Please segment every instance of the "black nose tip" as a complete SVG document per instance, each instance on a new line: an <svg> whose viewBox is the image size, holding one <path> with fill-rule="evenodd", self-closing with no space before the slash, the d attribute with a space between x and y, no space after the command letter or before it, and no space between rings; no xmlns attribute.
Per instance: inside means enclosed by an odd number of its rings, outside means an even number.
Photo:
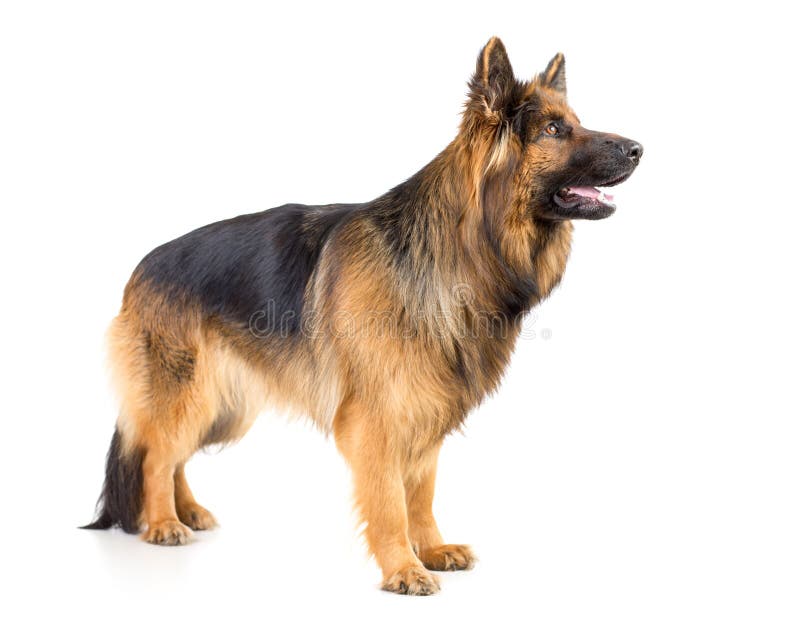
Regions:
<svg viewBox="0 0 800 620"><path fill-rule="evenodd" d="M643 147L640 143L633 141L625 141L620 144L623 154L635 162L636 162L640 159L643 154Z"/></svg>

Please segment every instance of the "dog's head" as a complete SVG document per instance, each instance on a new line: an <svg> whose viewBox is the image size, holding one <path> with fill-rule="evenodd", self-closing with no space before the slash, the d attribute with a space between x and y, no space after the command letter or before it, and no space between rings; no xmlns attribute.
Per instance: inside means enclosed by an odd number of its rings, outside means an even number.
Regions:
<svg viewBox="0 0 800 620"><path fill-rule="evenodd" d="M626 180L636 168L643 153L642 144L618 135L589 130L581 126L579 119L567 103L564 56L558 53L540 74L529 81L516 80L503 43L497 38L492 38L480 53L472 80L463 128L468 140L484 145L484 174L488 177L500 174L513 181L506 199L528 210L538 219L600 219L610 216L615 210L613 197L596 188L616 185Z"/></svg>

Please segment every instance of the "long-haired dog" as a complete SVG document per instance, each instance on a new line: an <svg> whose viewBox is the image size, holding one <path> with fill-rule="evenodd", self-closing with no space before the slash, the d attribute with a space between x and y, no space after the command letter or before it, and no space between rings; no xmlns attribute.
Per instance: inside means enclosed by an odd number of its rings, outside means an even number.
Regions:
<svg viewBox="0 0 800 620"><path fill-rule="evenodd" d="M338 448L352 468L356 501L368 546L383 571L385 589L406 594L431 594L440 588L431 570L469 569L475 560L469 546L445 544L431 512L440 444L499 383L521 328L521 318L559 283L569 254L573 219L601 219L615 211L609 197L593 186L612 186L627 179L642 157L642 145L617 135L586 130L567 104L563 55L555 55L543 72L529 81L516 80L501 40L492 38L479 54L459 133L447 147L418 173L370 203L311 206L294 204L211 224L155 249L139 263L125 289L121 311L110 327L111 362L122 405L111 444L97 519L88 528L120 526L154 544L177 545L216 523L212 514L194 500L183 466L199 448L240 439L267 405L307 414L322 431L333 432Z"/></svg>

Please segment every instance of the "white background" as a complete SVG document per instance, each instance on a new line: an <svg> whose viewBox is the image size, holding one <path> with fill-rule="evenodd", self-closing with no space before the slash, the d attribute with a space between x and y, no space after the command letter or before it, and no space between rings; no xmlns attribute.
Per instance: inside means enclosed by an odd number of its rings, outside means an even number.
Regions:
<svg viewBox="0 0 800 620"><path fill-rule="evenodd" d="M800 616L800 547L797 250L797 20L768 3L629 4L558 2L365 5L221 2L4 2L0 11L0 180L3 362L1 604L4 617L161 618L176 617L319 617L754 618L775 620ZM443 574L441 595L415 600L380 592L380 574L354 530L348 471L330 439L269 413L240 444L219 454L199 454L189 465L190 484L223 525L184 548L156 548L123 533L77 531L92 515L116 410L105 372L103 337L133 266L154 246L211 221L292 202L368 201L419 169L453 138L476 54L494 33L503 38L518 76L531 77L559 50L566 54L570 101L587 127L620 133L644 143L644 159L633 179L615 190L619 210L611 220L577 223L572 256L562 285L530 318L501 390L470 416L465 433L448 439L442 452L436 510L447 541L471 543L482 560L471 573Z"/></svg>

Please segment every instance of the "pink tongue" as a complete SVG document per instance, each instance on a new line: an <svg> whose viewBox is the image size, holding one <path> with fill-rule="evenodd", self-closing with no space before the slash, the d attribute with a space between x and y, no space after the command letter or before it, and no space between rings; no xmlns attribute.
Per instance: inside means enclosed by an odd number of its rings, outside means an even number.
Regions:
<svg viewBox="0 0 800 620"><path fill-rule="evenodd" d="M582 186L580 187L569 187L568 190L570 192L587 198L596 199L601 196L601 192L597 189L593 187L587 186ZM612 200L614 196L602 193L606 200Z"/></svg>
<svg viewBox="0 0 800 620"><path fill-rule="evenodd" d="M590 198L597 198L600 194L599 190L593 187L584 186L586 187L568 187L569 192L582 196Z"/></svg>

